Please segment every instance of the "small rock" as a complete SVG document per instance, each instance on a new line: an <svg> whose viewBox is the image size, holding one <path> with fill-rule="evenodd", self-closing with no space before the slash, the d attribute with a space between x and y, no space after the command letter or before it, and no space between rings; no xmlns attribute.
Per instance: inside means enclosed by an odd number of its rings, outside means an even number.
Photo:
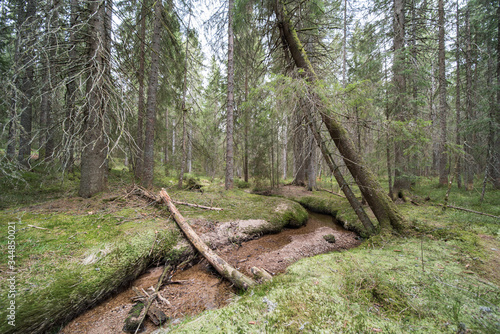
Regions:
<svg viewBox="0 0 500 334"><path fill-rule="evenodd" d="M335 236L332 234L327 234L329 235L324 235L323 238L329 243L335 243L336 241Z"/></svg>

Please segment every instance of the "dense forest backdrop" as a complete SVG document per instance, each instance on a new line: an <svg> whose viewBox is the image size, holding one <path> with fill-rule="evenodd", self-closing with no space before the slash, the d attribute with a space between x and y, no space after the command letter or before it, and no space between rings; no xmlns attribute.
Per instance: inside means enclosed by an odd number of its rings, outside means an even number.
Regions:
<svg viewBox="0 0 500 334"><path fill-rule="evenodd" d="M242 182L252 182L258 187L273 187L289 181L315 189L317 180L339 170L348 184L370 187L348 167L350 161L368 168L378 177L388 180L390 197L402 197L420 177L437 176L444 186L451 180L466 189L484 193L487 187L500 188L500 2L485 0L457 1L434 0L310 1L193 1L31 0L23 1L0 1L0 35L1 127L0 174L6 183L18 186L23 183L23 171L30 169L81 177L79 195L87 198L105 189L109 169L118 167L133 173L137 181L150 188L159 175L177 176L180 187L186 175L202 175L225 179L226 190ZM333 119L340 135L327 125Z"/></svg>

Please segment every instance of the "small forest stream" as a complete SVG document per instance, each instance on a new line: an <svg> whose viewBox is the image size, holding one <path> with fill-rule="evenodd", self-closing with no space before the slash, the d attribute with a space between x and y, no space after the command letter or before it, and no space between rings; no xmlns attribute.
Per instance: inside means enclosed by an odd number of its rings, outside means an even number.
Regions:
<svg viewBox="0 0 500 334"><path fill-rule="evenodd" d="M250 268L254 266L265 269L274 275L285 271L287 266L301 258L315 255L331 251L338 251L355 247L361 243L355 233L346 230L330 216L309 212L309 218L305 226L295 229L286 229L277 234L265 235L257 239L239 244L230 244L217 251L226 261L248 275L250 275ZM202 259L197 263L178 271L172 276L172 281L181 281L183 284L170 284L161 289L160 293L168 302L154 302L174 322L185 316L194 315L208 309L219 308L231 302L236 292L229 282L224 279L213 270L206 260ZM93 334L121 333L125 318L133 304L131 298L135 296L132 286L151 292L150 287L155 287L164 267L153 267L133 282L130 287L76 318L59 332L63 334L74 334L78 333ZM143 333L150 333L157 328L147 319ZM324 235L335 235L335 243L326 242Z"/></svg>

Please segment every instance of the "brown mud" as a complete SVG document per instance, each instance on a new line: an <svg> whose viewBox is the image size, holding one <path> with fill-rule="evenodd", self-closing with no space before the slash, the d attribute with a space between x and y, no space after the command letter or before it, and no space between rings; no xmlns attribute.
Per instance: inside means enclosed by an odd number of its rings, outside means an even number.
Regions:
<svg viewBox="0 0 500 334"><path fill-rule="evenodd" d="M345 230L329 216L309 212L309 218L306 225L295 229L287 229L277 234L265 235L257 239L246 241L236 238L229 238L229 242L218 244L217 252L229 263L245 273L251 276L250 268L254 266L265 269L274 275L285 271L288 265L302 258L327 252L344 250L358 246L360 242L355 233ZM185 316L194 315L208 309L219 308L231 302L236 292L229 282L216 273L204 259L199 259L198 263L178 271L172 276L172 281L182 281L182 284L169 284L160 290L161 295L169 303L154 301L155 305L164 311L171 321L176 321ZM123 324L128 312L133 305L131 298L136 295L130 287L76 318L59 332L63 334L74 334L78 333L93 334L122 333ZM131 284L136 287L150 293L162 272L163 267L156 267L149 270ZM195 221L193 227L213 242L214 228L207 228L205 221ZM157 328L147 319L143 333L150 333ZM323 236L334 234L336 243L328 243Z"/></svg>

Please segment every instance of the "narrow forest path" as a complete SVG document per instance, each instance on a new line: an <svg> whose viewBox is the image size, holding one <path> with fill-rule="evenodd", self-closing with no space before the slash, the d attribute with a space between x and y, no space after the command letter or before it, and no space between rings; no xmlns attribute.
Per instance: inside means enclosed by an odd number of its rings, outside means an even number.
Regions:
<svg viewBox="0 0 500 334"><path fill-rule="evenodd" d="M214 236L221 236L214 232L217 228L207 221L195 220L192 227L206 239L212 239L212 244L218 244L217 251L227 262L250 276L250 268L256 266L275 274L284 272L288 265L302 258L332 251L340 251L358 246L361 242L355 233L346 230L334 221L331 216L309 212L309 218L306 225L295 229L286 229L279 233L261 236L260 238L240 243L234 240L213 240ZM220 277L203 258L180 270L172 276L172 281L183 281L183 284L170 284L161 289L160 293L168 302L154 302L172 321L210 309L222 307L232 301L236 292L229 282ZM124 320L133 304L131 298L135 295L131 287L76 318L59 333L66 334L86 333L91 334L121 333ZM162 272L162 267L151 268L130 285L146 291L155 284ZM147 320L145 333L151 333L156 327ZM325 240L325 235L333 235L336 243L331 243Z"/></svg>

